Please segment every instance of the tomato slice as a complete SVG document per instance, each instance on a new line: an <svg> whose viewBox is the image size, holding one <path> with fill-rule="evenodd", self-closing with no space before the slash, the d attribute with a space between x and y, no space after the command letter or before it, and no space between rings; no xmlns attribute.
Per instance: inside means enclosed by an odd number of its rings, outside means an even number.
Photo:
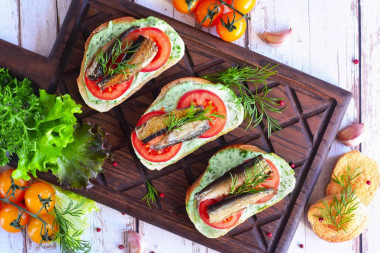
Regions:
<svg viewBox="0 0 380 253"><path fill-rule="evenodd" d="M243 212L243 210L241 210L235 213L231 216L225 219L224 221L215 223L210 223L209 218L208 212L207 211L207 207L220 201L225 197L220 197L222 198L214 199L209 199L202 201L199 205L199 213L202 220L208 225L214 228L221 229L227 229L233 227L239 220Z"/></svg>
<svg viewBox="0 0 380 253"><path fill-rule="evenodd" d="M149 72L154 71L162 67L166 63L170 56L171 52L171 43L169 38L166 33L161 30L157 28L151 27L136 29L131 32L124 38L123 43L134 41L141 35L154 41L158 47L158 51L156 55L153 59L145 68L140 71L142 72Z"/></svg>
<svg viewBox="0 0 380 253"><path fill-rule="evenodd" d="M265 180L265 183L263 183L262 182L261 187L269 188L272 188L277 190L279 185L280 179L279 173L276 167L270 160L266 159L265 160L271 169L272 171L271 177ZM256 204L264 203L268 201L274 197L274 195L269 195L259 200Z"/></svg>
<svg viewBox="0 0 380 253"><path fill-rule="evenodd" d="M113 100L118 98L122 95L128 90L132 83L134 79L134 77L133 77L126 81L121 83L119 83L109 87L102 91L101 90L96 84L97 81L98 83L101 79L95 81L89 80L85 74L85 82L86 86L90 92L93 96L99 99L106 100Z"/></svg>
<svg viewBox="0 0 380 253"><path fill-rule="evenodd" d="M152 162L164 162L169 160L175 156L179 151L182 145L182 143L177 144L164 149L159 151L152 150L149 146L159 141L162 137L162 135L157 137L149 142L145 143L138 139L135 130L132 134L132 144L138 153L145 159ZM152 111L142 116L138 122L136 126L142 125L151 118L165 113L165 111Z"/></svg>
<svg viewBox="0 0 380 253"><path fill-rule="evenodd" d="M227 110L225 105L221 98L214 93L207 90L198 89L200 90L196 90L190 91L184 94L180 99L177 105L177 109L185 108L191 106L192 102L195 106L197 105L201 105L205 107L211 106L212 108L210 113L217 113L224 116L224 118L220 118L212 117L212 121L210 123L211 128L198 138L209 138L214 136L221 132L225 125L227 120Z"/></svg>

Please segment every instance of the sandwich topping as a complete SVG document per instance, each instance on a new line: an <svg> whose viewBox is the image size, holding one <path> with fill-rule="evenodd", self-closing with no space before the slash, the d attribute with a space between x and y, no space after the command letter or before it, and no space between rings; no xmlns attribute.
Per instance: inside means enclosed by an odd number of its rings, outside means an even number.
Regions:
<svg viewBox="0 0 380 253"><path fill-rule="evenodd" d="M141 72L152 72L163 67L168 60L171 54L171 40L165 32L155 27L141 27L137 25L131 25L118 36L109 41L104 45L96 50L89 60L89 62L85 71L84 80L88 91L96 98L102 100L114 100L122 96L131 86L137 74Z"/></svg>
<svg viewBox="0 0 380 253"><path fill-rule="evenodd" d="M259 155L233 168L225 173L202 190L194 195L195 198L199 204L199 213L202 220L211 227L219 229L225 229L234 226L238 221L244 209L253 204L260 204L269 201L276 194L279 183L279 176L277 168L268 160Z"/></svg>
<svg viewBox="0 0 380 253"><path fill-rule="evenodd" d="M197 138L208 138L216 135L222 130L225 124L227 115L226 108L222 100L215 94L209 91L203 90L195 90L186 93L180 98L176 109L169 112L159 111L153 111L143 116L138 123L132 135L133 145L139 154L147 160L153 162L171 160L178 152L182 143L193 140ZM170 152L173 148L177 152Z"/></svg>

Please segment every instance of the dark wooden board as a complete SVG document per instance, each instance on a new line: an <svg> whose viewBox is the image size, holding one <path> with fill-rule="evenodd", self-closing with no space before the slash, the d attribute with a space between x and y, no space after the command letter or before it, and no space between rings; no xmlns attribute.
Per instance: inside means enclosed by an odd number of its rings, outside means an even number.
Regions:
<svg viewBox="0 0 380 253"><path fill-rule="evenodd" d="M0 66L10 69L12 73L19 77L28 77L35 83L51 92L68 93L78 102L82 104L84 113L78 116L82 120L98 124L111 134L109 140L112 145L113 154L119 165L115 168L110 161L105 163L104 172L99 177L94 187L86 191L78 191L83 195L142 220L222 252L286 252L303 213L306 204L320 173L323 164L351 97L351 93L248 50L222 40L175 20L128 1L116 0L77 1L73 0L58 38L49 57L43 57L1 40ZM148 171L137 159L132 149L129 136L141 115L152 102L162 86L175 79L187 76L199 76L220 71L234 65L241 65L245 63L252 66L264 66L269 63L278 64L278 73L269 80L273 96L283 97L287 108L283 113L275 116L280 122L283 129L268 139L264 125L245 131L245 122L237 129L202 147L198 150L175 164L160 171ZM166 21L176 29L185 42L187 50L185 55L179 63L146 85L123 104L106 113L99 113L87 107L80 96L76 83L83 54L85 40L93 29L102 23L121 16L132 16L139 18L155 16ZM187 188L206 168L208 159L218 150L228 144L245 143L255 145L269 152L275 152L289 162L295 163L296 187L292 194L279 203L256 215L220 239L208 239L199 233L187 217L184 201ZM165 198L160 200L150 209L142 199L146 192L145 179L150 181L157 190L165 193ZM50 182L56 182L54 177L48 174L39 175ZM270 238L264 235L268 232L274 235Z"/></svg>

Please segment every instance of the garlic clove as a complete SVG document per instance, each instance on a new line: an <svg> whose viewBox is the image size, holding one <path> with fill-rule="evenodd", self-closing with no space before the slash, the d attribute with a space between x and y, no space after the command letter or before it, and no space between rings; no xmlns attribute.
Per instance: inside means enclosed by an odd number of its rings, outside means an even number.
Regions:
<svg viewBox="0 0 380 253"><path fill-rule="evenodd" d="M145 252L145 241L143 237L138 233L134 231L128 231L127 237L129 248L129 252L132 253L141 253Z"/></svg>
<svg viewBox="0 0 380 253"><path fill-rule="evenodd" d="M338 133L338 140L340 140L344 145L349 146L354 146L358 145L363 141L364 137L365 130L363 122L359 124L354 124L342 130Z"/></svg>
<svg viewBox="0 0 380 253"><path fill-rule="evenodd" d="M265 32L261 35L261 39L266 42L270 45L275 46L279 46L283 44L286 40L292 33L292 29L291 27L287 30L285 30L277 32L269 32L263 31Z"/></svg>

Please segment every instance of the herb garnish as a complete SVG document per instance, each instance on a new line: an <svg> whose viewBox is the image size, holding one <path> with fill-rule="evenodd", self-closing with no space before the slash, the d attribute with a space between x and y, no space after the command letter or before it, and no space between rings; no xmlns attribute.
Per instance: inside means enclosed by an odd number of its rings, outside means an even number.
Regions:
<svg viewBox="0 0 380 253"><path fill-rule="evenodd" d="M84 230L76 230L73 223L66 218L65 216L79 217L85 214L81 209L85 202L85 199L73 206L73 202L70 198L70 201L66 209L62 210L60 208L54 207L54 212L56 216L53 226L54 228L54 223L59 225L59 232L54 235L55 239L59 239L61 252L65 253L78 252L78 251L85 252L89 252L91 249L91 245L89 241L82 240L78 238L83 234ZM71 235L68 230L74 230L75 232Z"/></svg>
<svg viewBox="0 0 380 253"><path fill-rule="evenodd" d="M231 190L229 194L236 195L243 193L256 193L260 192L266 188L263 187L259 187L261 184L265 182L265 180L269 178L269 177L268 173L266 173L268 166L265 162L265 166L260 166L262 167L260 170L259 165L263 165L263 163L258 162L252 167L254 168L246 168L245 170L245 174L246 178L244 182L241 186L237 187L237 175L233 176L231 173Z"/></svg>
<svg viewBox="0 0 380 253"><path fill-rule="evenodd" d="M169 132L176 128L180 127L185 124L190 122L206 120L212 121L213 117L218 118L225 118L225 116L221 115L216 112L214 113L210 113L212 109L211 105L207 107L203 110L196 110L196 109L193 103L192 103L187 114L183 117L178 117L174 114L170 112L168 116L168 120L165 121L166 124L168 128L168 132Z"/></svg>
<svg viewBox="0 0 380 253"><path fill-rule="evenodd" d="M106 53L101 50L99 51L96 57L97 62L101 65L103 72L103 76L113 75L122 73L124 74L129 73L128 69L134 68L134 64L129 64L129 60L117 62L117 59L123 55L134 52L137 49L130 46L134 43L132 42L128 43L124 46L122 42L118 39L117 39L111 51L113 53L109 54Z"/></svg>
<svg viewBox="0 0 380 253"><path fill-rule="evenodd" d="M271 66L269 64L262 68L257 67L255 68L248 66L242 68L232 67L220 73L203 76L203 78L216 83L218 82L233 90L237 93L236 102L243 105L245 113L245 118L248 119L248 124L247 128L253 123L253 127L257 126L265 118L267 119L268 133L268 137L272 134L273 130L275 132L281 128L278 121L270 116L269 112L281 113L284 110L277 107L281 98L268 97L268 93L272 90L266 86L266 79L277 73L274 69L277 66ZM252 83L256 86L256 90L253 94L244 83ZM264 85L262 92L258 95L258 85Z"/></svg>
<svg viewBox="0 0 380 253"><path fill-rule="evenodd" d="M337 230L338 234L341 229L347 233L345 229L344 225L350 222L353 218L360 202L357 201L357 197L355 194L355 189L353 188L352 181L359 176L362 172L357 172L358 168L351 172L350 166L347 166L347 173L338 177L335 173L332 181L338 184L343 188L338 198L335 194L333 197L332 203L329 205L326 200L321 201L324 207L316 207L321 211L324 223L334 226Z"/></svg>
<svg viewBox="0 0 380 253"><path fill-rule="evenodd" d="M158 195L158 194L155 188L150 184L148 180L146 180L147 190L147 194L140 200L146 200L148 204L149 208L151 208L151 203L155 202Z"/></svg>

